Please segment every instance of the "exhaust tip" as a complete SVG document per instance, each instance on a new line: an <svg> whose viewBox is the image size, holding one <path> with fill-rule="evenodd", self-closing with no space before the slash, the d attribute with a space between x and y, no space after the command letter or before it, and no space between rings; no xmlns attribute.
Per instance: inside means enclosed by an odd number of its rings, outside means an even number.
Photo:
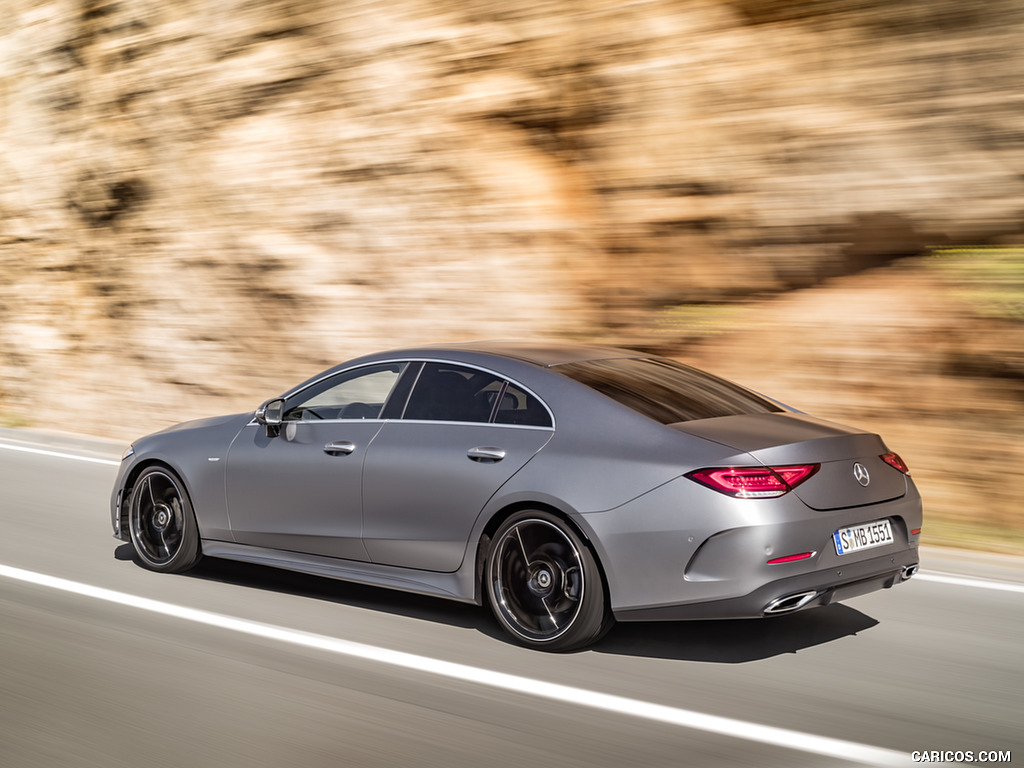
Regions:
<svg viewBox="0 0 1024 768"><path fill-rule="evenodd" d="M902 568L901 575L901 580L904 581L908 580L912 577L918 572L920 564L916 563L911 565L905 566Z"/></svg>
<svg viewBox="0 0 1024 768"><path fill-rule="evenodd" d="M794 594L778 598L767 604L763 610L764 615L777 615L792 612L804 607L820 594L816 590Z"/></svg>

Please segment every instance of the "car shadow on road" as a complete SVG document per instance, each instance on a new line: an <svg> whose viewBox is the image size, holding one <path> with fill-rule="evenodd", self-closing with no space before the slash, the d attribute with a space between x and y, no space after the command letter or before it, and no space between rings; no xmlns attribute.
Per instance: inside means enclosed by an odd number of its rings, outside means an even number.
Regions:
<svg viewBox="0 0 1024 768"><path fill-rule="evenodd" d="M477 630L483 634L499 640L505 637L488 611L477 606L430 596L365 585L256 564L213 558L203 558L196 567L177 576L220 582L263 591L281 593L406 617ZM139 568L144 567L131 544L123 544L116 548L114 555L116 560L134 562Z"/></svg>
<svg viewBox="0 0 1024 768"><path fill-rule="evenodd" d="M743 663L791 653L858 634L877 625L878 621L846 605L834 604L826 607L764 619L619 623L593 647L576 653L596 653L714 663ZM189 578L214 581L265 591L292 595L463 628L474 629L495 641L511 643L486 608L442 599L342 581L253 564L206 557L194 569L179 575ZM127 543L117 547L113 556L120 561L130 561L141 567L133 546Z"/></svg>
<svg viewBox="0 0 1024 768"><path fill-rule="evenodd" d="M701 621L620 623L594 648L595 652L645 657L720 663L743 663L791 653L851 636L876 626L878 621L846 605L835 604L772 618Z"/></svg>

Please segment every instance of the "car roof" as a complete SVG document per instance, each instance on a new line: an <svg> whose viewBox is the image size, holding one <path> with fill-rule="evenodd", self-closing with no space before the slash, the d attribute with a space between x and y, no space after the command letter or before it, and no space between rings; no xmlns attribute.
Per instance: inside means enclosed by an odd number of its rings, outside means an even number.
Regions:
<svg viewBox="0 0 1024 768"><path fill-rule="evenodd" d="M416 349L400 350L403 354L414 356L419 352L436 354L444 351L476 353L515 359L543 367L548 367L590 360L647 357L644 353L620 348L592 346L553 342L535 342L500 340L483 340L457 343L431 345Z"/></svg>

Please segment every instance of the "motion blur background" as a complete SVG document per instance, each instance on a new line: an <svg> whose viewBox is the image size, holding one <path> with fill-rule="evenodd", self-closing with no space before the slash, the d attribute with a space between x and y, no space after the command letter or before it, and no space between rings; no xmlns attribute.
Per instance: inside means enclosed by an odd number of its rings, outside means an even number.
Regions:
<svg viewBox="0 0 1024 768"><path fill-rule="evenodd" d="M0 29L0 423L129 439L186 418L247 410L330 364L382 347L471 338L555 338L625 345L682 358L822 417L875 429L907 460L926 500L925 542L1024 552L1024 519L1018 511L1024 440L1024 7L1020 0L298 0L4 0Z"/></svg>

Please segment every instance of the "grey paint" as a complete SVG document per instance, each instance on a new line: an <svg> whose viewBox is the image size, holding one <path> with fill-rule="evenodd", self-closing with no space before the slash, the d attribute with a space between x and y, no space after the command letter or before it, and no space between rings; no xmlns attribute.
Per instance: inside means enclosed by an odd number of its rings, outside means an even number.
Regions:
<svg viewBox="0 0 1024 768"><path fill-rule="evenodd" d="M205 553L474 602L482 601L477 566L486 527L513 505L550 507L572 521L591 545L606 576L610 607L619 619L674 618L703 615L758 615L765 604L796 586L823 590L819 602L831 600L851 580L875 579L872 588L885 587L893 568L916 561L922 503L911 481L876 457L887 450L879 436L793 413L718 418L663 426L558 373L559 362L615 356L645 356L621 350L545 347L479 343L457 347L402 350L367 356L322 373L285 394L289 398L328 375L376 361L443 360L497 372L540 397L554 415L554 429L427 422L376 421L300 422L280 437L266 438L248 415L188 424L135 442L135 454L122 464L112 499L133 470L151 460L166 462L184 478L198 516ZM821 462L821 470L796 491L775 499L733 499L686 479L684 473L703 467ZM892 521L896 543L837 559L830 537L837 528L885 518ZM472 461L466 453L477 446L504 449L507 456L496 464ZM325 455L322 447L333 440L350 440L356 447L349 455ZM852 476L853 461L867 464L873 483L863 489ZM768 558L807 551L814 556L794 563L767 565Z"/></svg>
<svg viewBox="0 0 1024 768"><path fill-rule="evenodd" d="M490 498L544 446L554 433L549 429L487 424L412 422L393 421L385 425L370 449L363 472L364 516L363 539L372 562L435 571L456 571L463 562L473 524ZM481 461L470 458L468 452L477 447L494 447L506 453L499 461Z"/></svg>
<svg viewBox="0 0 1024 768"><path fill-rule="evenodd" d="M267 437L263 429L255 425L245 427L231 444L226 465L226 491L233 537L236 542L353 560L368 560L362 541L362 466L372 441L383 425L381 421L340 421L334 422L295 421L285 424L279 437ZM347 440L356 446L351 454L325 452L325 445Z"/></svg>

